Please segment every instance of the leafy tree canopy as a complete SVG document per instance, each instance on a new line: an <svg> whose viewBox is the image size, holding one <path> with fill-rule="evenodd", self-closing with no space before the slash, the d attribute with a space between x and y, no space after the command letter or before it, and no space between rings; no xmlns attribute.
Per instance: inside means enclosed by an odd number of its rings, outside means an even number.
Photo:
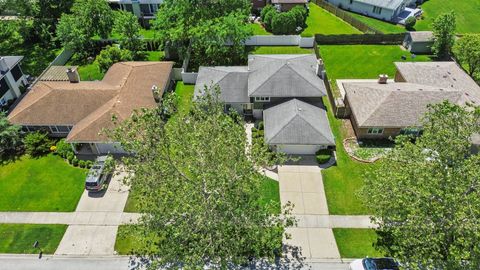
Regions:
<svg viewBox="0 0 480 270"><path fill-rule="evenodd" d="M6 21L0 21L0 55L10 55L19 46L23 43L23 38L19 31L19 26L16 22Z"/></svg>
<svg viewBox="0 0 480 270"><path fill-rule="evenodd" d="M108 46L106 49L102 50L98 56L96 57L96 61L97 61L101 72L105 72L115 63L125 61L132 61L133 59L132 53L129 50L121 49L116 46Z"/></svg>
<svg viewBox="0 0 480 270"><path fill-rule="evenodd" d="M453 49L455 56L460 63L466 67L468 72L470 76L474 76L478 72L480 72L480 34L467 34L457 41Z"/></svg>
<svg viewBox="0 0 480 270"><path fill-rule="evenodd" d="M444 58L450 55L451 50L455 42L456 20L456 16L454 11L450 12L439 15L434 21L432 25L434 38L434 43L432 47L432 50L436 56L440 58Z"/></svg>
<svg viewBox="0 0 480 270"><path fill-rule="evenodd" d="M178 48L181 56L185 57L190 43L192 46L192 54L199 56L205 56L197 62L204 64L208 64L210 58L214 63L220 58L215 54L219 53L223 55L224 46L226 42L231 42L235 48L229 53L242 54L231 57L236 58L245 57L247 50L239 40L244 40L253 33L247 22L251 7L251 3L247 0L166 0L161 6L158 12L154 24L155 29L159 30L159 35L162 42L172 47ZM209 37L216 37L212 39L203 38L202 34L207 33Z"/></svg>
<svg viewBox="0 0 480 270"><path fill-rule="evenodd" d="M139 60L139 52L144 49L144 44L141 38L140 32L141 28L137 18L133 13L125 11L116 11L114 16L115 18L114 31L120 34L120 45L123 49L127 49L133 53L135 59Z"/></svg>
<svg viewBox="0 0 480 270"><path fill-rule="evenodd" d="M0 159L4 160L12 155L17 149L21 145L22 141L20 135L20 127L11 124L8 120L4 112L0 112Z"/></svg>
<svg viewBox="0 0 480 270"><path fill-rule="evenodd" d="M423 135L414 141L407 137L399 137L396 142L396 146L379 164L379 168L369 174L362 193L374 216L374 222L378 224L379 240L377 244L405 265L406 269L479 269L480 263L480 191L480 155L471 153L472 135L480 133L480 108L463 107L445 102L440 104L431 105L423 121Z"/></svg>
<svg viewBox="0 0 480 270"><path fill-rule="evenodd" d="M139 229L147 236L144 244L145 248L138 254L147 254L148 258L154 261L154 266L162 266L169 269L178 269L181 263L183 269L203 269L207 265L213 269L227 269L227 266L246 264L257 259L272 259L282 254L282 239L285 227L291 226L294 221L289 214L291 207L286 205L282 214L276 214L271 212L273 202L266 204L261 204L259 190L262 178L257 171L256 164L261 164L263 159L272 157L253 156L250 151L245 151L248 147L243 121L234 112L230 115L225 113L223 104L218 100L218 91L210 94L210 90L206 90L207 94L193 103L190 112L175 115L167 121L167 117L163 117L163 109L144 110L133 115L131 119L121 124L111 135L114 140L120 142L126 151L134 151L135 155L124 160L127 171L132 172L128 180L135 192L139 208L143 214Z"/></svg>

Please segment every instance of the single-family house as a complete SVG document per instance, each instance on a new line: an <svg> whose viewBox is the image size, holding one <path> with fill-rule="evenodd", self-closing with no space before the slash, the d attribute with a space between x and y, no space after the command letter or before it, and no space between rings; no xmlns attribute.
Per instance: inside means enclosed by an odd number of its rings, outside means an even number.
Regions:
<svg viewBox="0 0 480 270"><path fill-rule="evenodd" d="M347 10L367 16L386 21L394 22L396 23L403 20L407 17L411 15L416 16L420 10L410 9L405 10L410 3L411 5L411 0L326 0L330 3L343 9Z"/></svg>
<svg viewBox="0 0 480 270"><path fill-rule="evenodd" d="M0 59L0 107L6 109L8 105L21 96L24 91L27 84L26 76L24 75L20 65L23 56L1 56Z"/></svg>
<svg viewBox="0 0 480 270"><path fill-rule="evenodd" d="M124 62L115 64L108 70L102 81L80 81L79 75L74 68L60 67L49 70L50 74L34 85L8 116L9 121L22 127L25 132L30 132L39 130L48 132L52 137L65 137L68 142L76 145L75 150L77 154L90 154L97 155L110 153L115 154L125 154L124 150L117 143L110 140L102 131L114 127L113 117L118 123L129 118L135 110L143 108L154 108L164 92L168 90L172 83L172 74L173 62ZM62 75L55 75L63 68L63 73L67 72L68 81L62 80Z"/></svg>
<svg viewBox="0 0 480 270"><path fill-rule="evenodd" d="M267 0L251 0L252 8L253 10L258 12L259 11L267 5Z"/></svg>
<svg viewBox="0 0 480 270"><path fill-rule="evenodd" d="M163 2L163 0L108 0L109 4L113 10L122 10L134 13L138 18L147 19L153 19L156 13L160 6Z"/></svg>
<svg viewBox="0 0 480 270"><path fill-rule="evenodd" d="M271 4L275 6L278 10L284 12L284 11L288 11L295 7L296 6L300 6L304 7L308 2L308 0L271 0Z"/></svg>
<svg viewBox="0 0 480 270"><path fill-rule="evenodd" d="M433 39L434 37L432 32L430 31L414 31L412 32L407 32L405 36L405 38L403 42L403 46L409 51L413 53L420 54L428 54L432 52L431 48L434 42Z"/></svg>
<svg viewBox="0 0 480 270"><path fill-rule="evenodd" d="M205 89L217 85L220 89L220 98L225 104L225 110L233 109L244 116L264 121L265 133L265 140L273 149L290 154L313 154L321 148L333 147L335 144L322 101L322 97L326 95L326 88L322 78L324 70L323 62L316 59L315 55L249 55L248 66L224 67L200 67L195 88L194 97L202 96Z"/></svg>
<svg viewBox="0 0 480 270"><path fill-rule="evenodd" d="M344 95L344 103L350 113L351 122L358 139L370 139L394 137L400 134L418 134L422 131L421 119L427 110L427 105L431 104L440 103L447 100L455 104L463 105L467 104L480 105L480 87L454 62L401 62L395 63L397 71L394 81L390 82L383 76L378 81L366 80L344 80L338 81L340 90Z"/></svg>

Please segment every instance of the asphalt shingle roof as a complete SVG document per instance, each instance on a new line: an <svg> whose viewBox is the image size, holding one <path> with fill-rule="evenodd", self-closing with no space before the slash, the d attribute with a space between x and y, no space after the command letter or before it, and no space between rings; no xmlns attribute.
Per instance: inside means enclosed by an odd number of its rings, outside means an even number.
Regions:
<svg viewBox="0 0 480 270"><path fill-rule="evenodd" d="M468 98L463 91L452 89L408 83L397 83L379 84L375 82L357 82L343 84L350 107L359 127L399 127L420 126L420 122L421 118L427 110L427 104L438 103L447 100L453 103L463 105L468 102Z"/></svg>
<svg viewBox="0 0 480 270"><path fill-rule="evenodd" d="M204 93L205 87L209 88L218 85L220 89L220 99L225 102L232 103L249 103L250 101L248 94L248 68L245 66L234 66L230 67L200 67L194 91L194 97L198 97Z"/></svg>
<svg viewBox="0 0 480 270"><path fill-rule="evenodd" d="M430 31L414 31L407 33L410 35L413 42L433 42L433 33Z"/></svg>
<svg viewBox="0 0 480 270"><path fill-rule="evenodd" d="M330 128L325 109L296 99L293 99L270 108L264 111L265 135L265 139L268 144L287 144L310 145L335 145L333 134Z"/></svg>
<svg viewBox="0 0 480 270"><path fill-rule="evenodd" d="M248 93L250 97L321 97L326 95L326 89L323 80L317 76L316 72L317 62L315 55L310 55L250 55L248 63L251 72L248 82Z"/></svg>

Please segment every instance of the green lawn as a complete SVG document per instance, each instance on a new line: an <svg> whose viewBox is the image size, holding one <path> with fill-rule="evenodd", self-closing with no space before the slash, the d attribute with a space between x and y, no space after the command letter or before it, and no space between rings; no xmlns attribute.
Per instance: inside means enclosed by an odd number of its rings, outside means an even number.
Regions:
<svg viewBox="0 0 480 270"><path fill-rule="evenodd" d="M373 246L377 239L377 236L374 230L370 229L355 229L335 228L333 230L335 238L340 254L342 258L355 258L376 257L380 257L384 256L381 251L376 250Z"/></svg>
<svg viewBox="0 0 480 270"><path fill-rule="evenodd" d="M411 55L408 51L401 50L400 46L394 45L319 45L320 53L325 63L327 74L331 83L336 87L335 80L338 79L376 79L379 74L387 74L392 79L397 71L393 62L399 62L404 61L400 57L405 56L409 57L406 61L414 62L421 61L431 61L431 57L424 55L418 55L412 60Z"/></svg>
<svg viewBox="0 0 480 270"><path fill-rule="evenodd" d="M307 27L301 34L303 36L313 36L316 34L361 34L362 32L339 18L320 7L312 3L309 4L310 11L309 15L306 21Z"/></svg>
<svg viewBox="0 0 480 270"><path fill-rule="evenodd" d="M457 33L480 33L480 22L479 18L480 10L480 0L430 0L421 5L424 12L423 15L424 19L417 21L416 30L431 30L431 25L435 18L439 15L446 12L455 11L457 23Z"/></svg>
<svg viewBox="0 0 480 270"><path fill-rule="evenodd" d="M141 230L136 230L136 225L120 225L118 229L117 236L115 244L114 249L119 255L132 255L138 253L142 251L145 244L146 238L142 233Z"/></svg>
<svg viewBox="0 0 480 270"><path fill-rule="evenodd" d="M87 81L102 80L104 76L104 73L100 71L99 65L95 60L93 63L79 66L78 69L79 74L82 81Z"/></svg>
<svg viewBox="0 0 480 270"><path fill-rule="evenodd" d="M395 33L402 33L406 32L406 30L403 26L390 23L366 16L365 16L351 12L350 15L351 15L355 18L371 27L376 29L386 34Z"/></svg>
<svg viewBox="0 0 480 270"><path fill-rule="evenodd" d="M258 46L254 48L253 49L252 53L255 54L310 54L314 53L313 49L299 48L301 47L295 46Z"/></svg>
<svg viewBox="0 0 480 270"><path fill-rule="evenodd" d="M253 23L249 25L251 26L253 33L253 35L273 35L270 32L266 31L266 29L261 25L257 23Z"/></svg>
<svg viewBox="0 0 480 270"><path fill-rule="evenodd" d="M53 254L61 240L66 230L67 225L46 225L24 224L0 224L0 253L32 254L39 253L40 249L42 250L44 254ZM32 248L35 241L39 243L38 248Z"/></svg>
<svg viewBox="0 0 480 270"><path fill-rule="evenodd" d="M260 188L261 198L261 202L262 204L266 204L271 202L275 202L276 203L278 207L270 210L275 213L280 213L281 210L280 203L279 182L269 178L270 177L262 176L262 183Z"/></svg>
<svg viewBox="0 0 480 270"><path fill-rule="evenodd" d="M4 165L0 165L0 189L3 193L0 197L0 211L66 211L74 211L83 191L86 174L86 170L73 167L59 157L54 155L50 155L35 159L23 156L18 160Z"/></svg>

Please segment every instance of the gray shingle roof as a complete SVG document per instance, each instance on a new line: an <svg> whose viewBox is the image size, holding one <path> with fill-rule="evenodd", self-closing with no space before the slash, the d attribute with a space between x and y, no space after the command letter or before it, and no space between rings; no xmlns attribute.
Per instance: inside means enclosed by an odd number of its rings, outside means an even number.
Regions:
<svg viewBox="0 0 480 270"><path fill-rule="evenodd" d="M22 56L0 56L4 58L9 69L11 69L17 65L24 57ZM4 77L5 74L2 74L0 71L0 79Z"/></svg>
<svg viewBox="0 0 480 270"><path fill-rule="evenodd" d="M440 87L446 89L454 89L464 91L471 101L477 105L480 105L480 86L454 62L396 62L395 64L398 70L406 81L406 82Z"/></svg>
<svg viewBox="0 0 480 270"><path fill-rule="evenodd" d="M232 103L249 103L250 101L247 88L248 82L248 68L245 66L233 66L231 67L200 67L194 92L194 97L197 97L203 94L205 87L209 88L216 85L220 86L220 99L225 102Z"/></svg>
<svg viewBox="0 0 480 270"><path fill-rule="evenodd" d="M415 31L407 33L410 35L413 42L433 42L433 33L430 31Z"/></svg>
<svg viewBox="0 0 480 270"><path fill-rule="evenodd" d="M376 6L388 9L394 10L398 8L401 4L405 2L405 0L354 0L357 2L364 3L369 5Z"/></svg>
<svg viewBox="0 0 480 270"><path fill-rule="evenodd" d="M43 74L40 78L40 81L69 81L69 79L67 75L67 69L71 68L73 69L77 69L77 66L50 66ZM80 78L81 80L83 79L87 80L89 78Z"/></svg>
<svg viewBox="0 0 480 270"><path fill-rule="evenodd" d="M439 103L445 100L458 104L463 105L468 101L468 97L463 92L456 89L452 89L408 83L397 83L379 84L374 82L356 83L345 83L343 84L350 107L359 127L399 127L420 126L420 122L421 118L427 110L427 104Z"/></svg>
<svg viewBox="0 0 480 270"><path fill-rule="evenodd" d="M333 135L329 125L325 109L307 103L296 99L291 100L270 108L264 111L265 135L265 139L268 144L288 144L311 145L334 145L335 143Z"/></svg>
<svg viewBox="0 0 480 270"><path fill-rule="evenodd" d="M317 60L315 55L250 55L248 64L251 72L248 83L248 94L252 97L259 97L263 96L270 97L321 97L326 95L326 89L323 80L316 75Z"/></svg>

